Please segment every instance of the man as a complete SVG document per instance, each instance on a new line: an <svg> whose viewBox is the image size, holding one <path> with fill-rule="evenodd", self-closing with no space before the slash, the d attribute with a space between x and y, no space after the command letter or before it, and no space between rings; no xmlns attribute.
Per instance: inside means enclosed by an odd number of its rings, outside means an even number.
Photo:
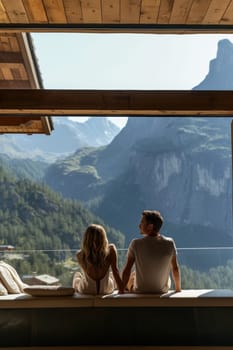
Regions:
<svg viewBox="0 0 233 350"><path fill-rule="evenodd" d="M128 287L129 290L140 293L166 293L170 286L170 272L172 272L176 293L181 291L181 282L180 271L177 259L176 248L175 244L172 238L166 237L159 233L163 223L163 219L161 215L158 211L151 211L147 210L143 211L141 221L139 226L141 234L145 237L132 240L128 249L128 255L126 264L123 270L122 278L124 288ZM135 273L131 273L131 269L135 263Z"/></svg>

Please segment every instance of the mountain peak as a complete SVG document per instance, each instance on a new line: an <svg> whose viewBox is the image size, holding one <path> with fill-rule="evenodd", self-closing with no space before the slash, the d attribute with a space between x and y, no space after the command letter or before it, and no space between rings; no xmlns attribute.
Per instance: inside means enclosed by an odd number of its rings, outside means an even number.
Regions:
<svg viewBox="0 0 233 350"><path fill-rule="evenodd" d="M218 51L221 50L225 50L229 48L229 49L233 50L233 43L228 39L223 39L219 41L218 44Z"/></svg>
<svg viewBox="0 0 233 350"><path fill-rule="evenodd" d="M210 61L209 67L209 71L204 80L198 85L193 88L193 90L233 90L233 44L230 40L226 39L221 39L218 43L217 53L215 58Z"/></svg>

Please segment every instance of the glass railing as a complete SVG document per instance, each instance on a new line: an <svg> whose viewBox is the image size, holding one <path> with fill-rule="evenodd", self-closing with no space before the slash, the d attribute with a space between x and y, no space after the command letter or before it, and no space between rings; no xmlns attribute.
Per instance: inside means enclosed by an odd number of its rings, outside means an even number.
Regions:
<svg viewBox="0 0 233 350"><path fill-rule="evenodd" d="M80 269L76 260L76 250L4 250L0 252L0 259L14 267L23 281L28 284L60 284L64 286L71 286L74 273ZM182 278L182 289L199 289L226 288L233 289L233 247L211 247L201 248L178 248L178 260L180 265ZM127 249L118 249L118 262L119 268L121 271L126 261Z"/></svg>

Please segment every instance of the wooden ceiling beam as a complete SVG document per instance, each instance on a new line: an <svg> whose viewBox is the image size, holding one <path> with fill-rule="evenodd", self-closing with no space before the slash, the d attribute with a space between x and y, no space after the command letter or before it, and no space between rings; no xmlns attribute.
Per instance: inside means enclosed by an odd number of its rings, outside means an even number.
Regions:
<svg viewBox="0 0 233 350"><path fill-rule="evenodd" d="M43 89L39 90L35 89L20 90L10 89L3 89L0 94L0 115L8 116L13 115L35 116L40 115L60 116L65 115L134 115L182 115L233 116L233 91L167 91L123 90L49 90Z"/></svg>
<svg viewBox="0 0 233 350"><path fill-rule="evenodd" d="M35 121L39 121L42 119L39 117L31 117L15 116L14 118L10 118L5 116L1 116L0 122L1 120L1 126L13 126L26 125L31 123Z"/></svg>
<svg viewBox="0 0 233 350"><path fill-rule="evenodd" d="M14 51L8 52L0 51L0 63L23 63L24 61L22 56L20 52L12 52Z"/></svg>
<svg viewBox="0 0 233 350"><path fill-rule="evenodd" d="M29 89L31 86L30 82L27 80L19 80L13 79L15 80L0 80L0 89L19 89ZM2 92L1 90L0 93Z"/></svg>
<svg viewBox="0 0 233 350"><path fill-rule="evenodd" d="M233 24L121 24L119 23L115 24L81 23L27 23L0 23L0 32L10 32L19 33L23 32L28 33L37 32L41 33L42 32L47 33L52 32L63 33L61 32L74 33L131 33L154 34L222 34L233 34Z"/></svg>
<svg viewBox="0 0 233 350"><path fill-rule="evenodd" d="M19 116L2 116L1 114L0 119L0 134L11 133L15 133L38 134L45 134L50 135L53 129L53 124L51 118L43 116L39 117L31 116L33 117Z"/></svg>

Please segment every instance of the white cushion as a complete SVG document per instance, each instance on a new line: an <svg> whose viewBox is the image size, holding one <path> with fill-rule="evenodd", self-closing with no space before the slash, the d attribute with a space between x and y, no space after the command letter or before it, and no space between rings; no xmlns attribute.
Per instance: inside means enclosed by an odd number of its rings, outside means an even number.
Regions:
<svg viewBox="0 0 233 350"><path fill-rule="evenodd" d="M53 286L36 285L32 286L24 288L24 292L33 296L70 296L74 294L74 288L69 287Z"/></svg>
<svg viewBox="0 0 233 350"><path fill-rule="evenodd" d="M0 280L0 296L8 295L8 291L7 290L4 286Z"/></svg>

